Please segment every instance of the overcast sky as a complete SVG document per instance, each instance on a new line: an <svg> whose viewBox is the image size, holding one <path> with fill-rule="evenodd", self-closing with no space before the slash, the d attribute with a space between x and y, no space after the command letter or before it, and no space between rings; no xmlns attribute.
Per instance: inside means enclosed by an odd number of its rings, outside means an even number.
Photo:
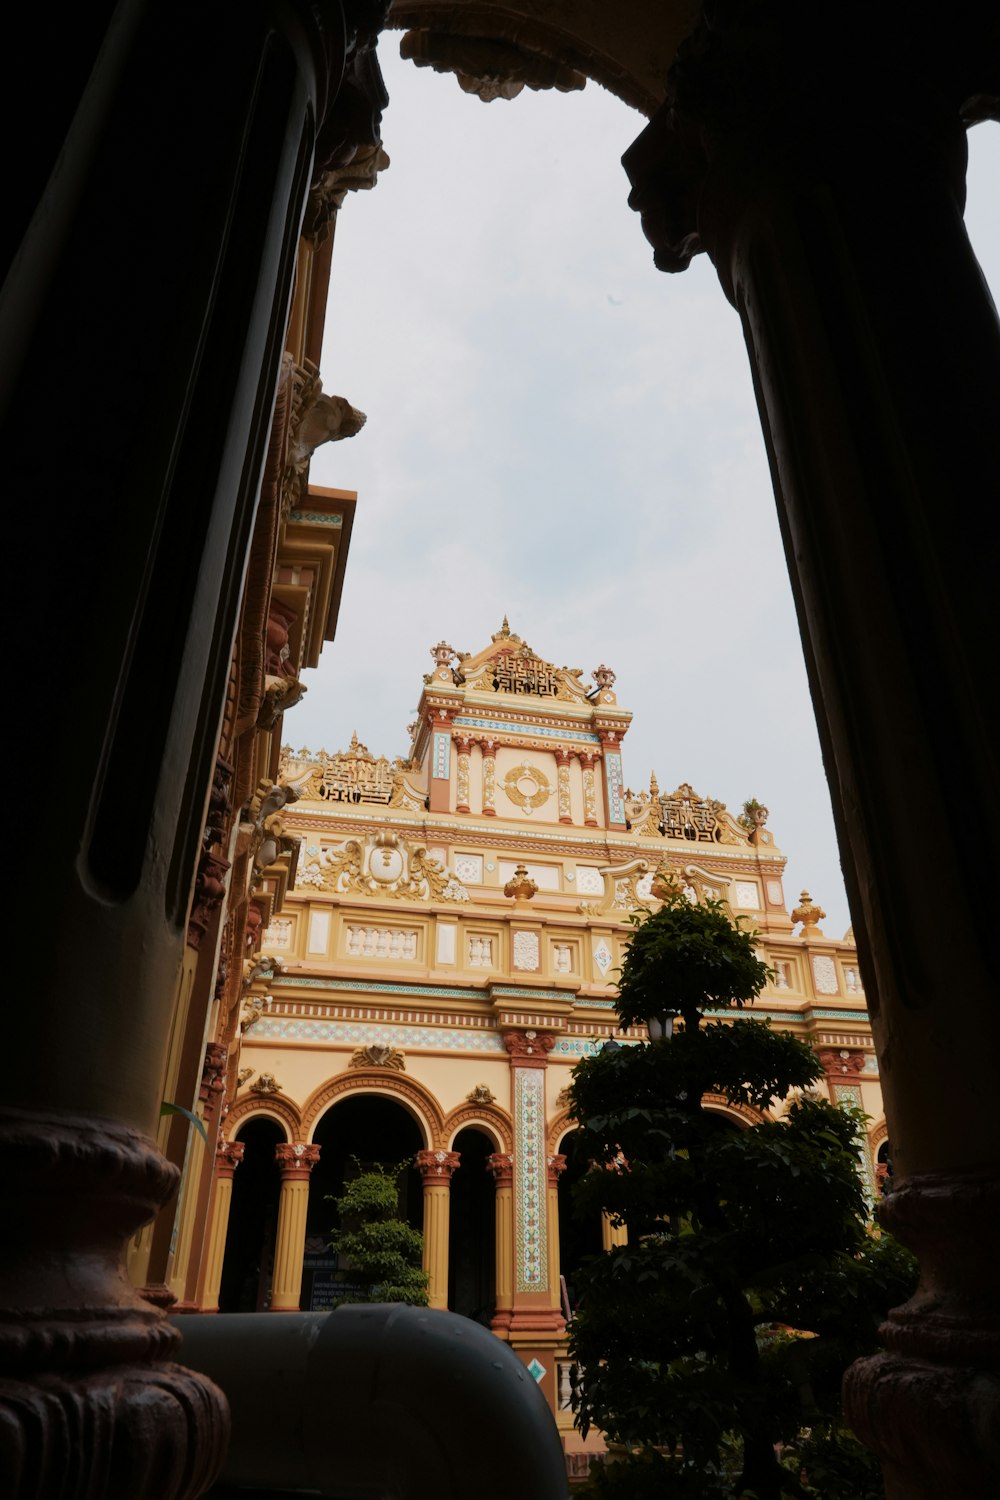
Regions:
<svg viewBox="0 0 1000 1500"><path fill-rule="evenodd" d="M751 795L771 808L770 828L787 859L788 906L804 885L825 908L829 935L842 936L850 918L741 327L704 255L682 276L658 274L628 197L620 156L643 126L642 118L592 82L581 94L531 93L487 105L461 92L455 80L400 62L391 32L379 49L391 100L382 127L391 165L373 192L350 196L339 217L322 373L325 388L366 411L369 423L357 437L318 451L312 481L360 494L336 638L306 680L309 694L285 719L285 738L296 747L345 749L353 729L374 753L402 754L432 645L443 637L457 649L478 652L508 613L511 627L555 665L614 668L620 702L635 714L623 751L626 784L638 790L654 768L664 791L684 781L735 810ZM983 125L970 135L969 229L995 296L1000 285L1000 130Z"/></svg>

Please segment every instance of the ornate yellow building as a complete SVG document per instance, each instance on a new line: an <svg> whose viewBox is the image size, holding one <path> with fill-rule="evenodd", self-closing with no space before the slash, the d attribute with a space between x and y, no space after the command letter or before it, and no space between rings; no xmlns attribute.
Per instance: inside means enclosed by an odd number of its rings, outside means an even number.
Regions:
<svg viewBox="0 0 1000 1500"><path fill-rule="evenodd" d="M566 1087L574 1064L616 1032L615 981L635 910L656 904L662 878L680 879L692 899L715 896L753 923L776 978L753 1011L809 1040L823 1061L832 1098L861 1105L873 1123L866 1171L874 1194L877 1157L885 1136L879 1080L853 938L830 939L819 926L824 914L805 894L790 914L782 880L785 862L759 805L741 820L685 783L663 795L655 778L637 796L626 786L621 753L632 715L617 702L614 672L602 665L592 675L552 665L511 632L506 620L486 648L471 656L436 644L405 758L374 757L355 735L344 753L283 750L278 770L283 838L297 843L294 884L265 930L244 994L236 1094L222 1127L202 1307L323 1308L331 1297L333 1266L326 1245L348 1159L414 1161L406 1179L406 1212L424 1231L431 1304L477 1316L517 1350L545 1392L572 1447L564 1331L577 1256L611 1242L611 1225L577 1226L565 1210ZM714 1107L746 1124L721 1098Z"/></svg>

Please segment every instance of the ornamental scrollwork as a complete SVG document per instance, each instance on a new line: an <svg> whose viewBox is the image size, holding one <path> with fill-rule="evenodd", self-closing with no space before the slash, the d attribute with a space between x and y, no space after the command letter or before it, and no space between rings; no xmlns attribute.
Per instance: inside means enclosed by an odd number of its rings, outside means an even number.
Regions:
<svg viewBox="0 0 1000 1500"><path fill-rule="evenodd" d="M399 1049L383 1044L370 1044L355 1050L349 1064L350 1068L384 1068L405 1072L405 1054Z"/></svg>
<svg viewBox="0 0 1000 1500"><path fill-rule="evenodd" d="M307 852L300 883L327 889L339 895L358 895L391 899L463 902L470 900L466 887L438 860L430 856L425 847L412 844L391 830L383 830L366 840L351 839L338 846L318 848L313 853Z"/></svg>

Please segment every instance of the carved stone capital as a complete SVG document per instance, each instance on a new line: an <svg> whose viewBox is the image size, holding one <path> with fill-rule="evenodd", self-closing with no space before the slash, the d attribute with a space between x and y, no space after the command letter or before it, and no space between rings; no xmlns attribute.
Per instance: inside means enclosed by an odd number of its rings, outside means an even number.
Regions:
<svg viewBox="0 0 1000 1500"><path fill-rule="evenodd" d="M312 1169L319 1160L321 1148L318 1144L280 1143L275 1146L275 1159L280 1168L282 1180L308 1179Z"/></svg>
<svg viewBox="0 0 1000 1500"><path fill-rule="evenodd" d="M454 1171L459 1167L461 1159L459 1152L440 1150L420 1150L415 1156L414 1163L426 1184L441 1179L449 1182Z"/></svg>
<svg viewBox="0 0 1000 1500"><path fill-rule="evenodd" d="M556 1038L553 1034L531 1030L510 1030L503 1033L504 1044L514 1066L543 1068L547 1066L547 1055L555 1044Z"/></svg>
<svg viewBox="0 0 1000 1500"><path fill-rule="evenodd" d="M217 1145L216 1158L216 1177L232 1177L245 1154L245 1143L238 1141L226 1141L220 1138Z"/></svg>
<svg viewBox="0 0 1000 1500"><path fill-rule="evenodd" d="M391 161L379 142L359 149L347 164L322 173L313 185L307 204L303 225L303 235L318 242L324 237L331 220L341 207L348 193L369 190L375 186L380 173L389 167Z"/></svg>
<svg viewBox="0 0 1000 1500"><path fill-rule="evenodd" d="M734 220L766 182L822 181L842 187L861 172L906 170L905 157L917 152L956 177L965 169L950 150L937 147L971 120L997 115L995 45L988 5L965 7L961 22L943 29L927 14L908 13L904 25L896 9L847 4L817 49L808 10L772 0L749 7L727 2L703 6L698 23L680 47L668 74L665 102L622 159L632 186L630 205L639 212L659 270L683 271L695 254L709 250L729 296L726 242Z"/></svg>
<svg viewBox="0 0 1000 1500"><path fill-rule="evenodd" d="M559 1177L566 1168L567 1162L566 1154L551 1154L547 1156L547 1182L550 1187L556 1186Z"/></svg>
<svg viewBox="0 0 1000 1500"><path fill-rule="evenodd" d="M494 1177L497 1188L512 1188L514 1159L512 1153L492 1153L486 1160L486 1168Z"/></svg>

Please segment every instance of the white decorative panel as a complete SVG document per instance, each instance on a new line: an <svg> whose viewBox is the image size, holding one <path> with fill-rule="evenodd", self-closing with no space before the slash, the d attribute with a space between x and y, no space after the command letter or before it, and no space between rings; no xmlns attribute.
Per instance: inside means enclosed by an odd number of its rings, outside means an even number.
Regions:
<svg viewBox="0 0 1000 1500"><path fill-rule="evenodd" d="M780 880L773 878L766 880L766 886L767 898L773 905L784 906L783 888Z"/></svg>
<svg viewBox="0 0 1000 1500"><path fill-rule="evenodd" d="M308 953L327 953L329 942L331 915L326 911L311 911L309 918L307 948Z"/></svg>
<svg viewBox="0 0 1000 1500"><path fill-rule="evenodd" d="M288 918L278 917L273 920L263 934L261 945L262 951L286 950L292 946L293 921Z"/></svg>
<svg viewBox="0 0 1000 1500"><path fill-rule="evenodd" d="M826 995L836 995L839 991L836 968L834 961L830 956L821 955L812 957L812 962L814 983L817 994Z"/></svg>
<svg viewBox="0 0 1000 1500"><path fill-rule="evenodd" d="M736 880L734 884L735 905L739 908L753 910L761 910L761 905L760 891L756 881L744 881Z"/></svg>
<svg viewBox="0 0 1000 1500"><path fill-rule="evenodd" d="M650 872L637 881L635 887L636 895L643 901L651 899L652 895L652 886L654 878L654 874Z"/></svg>
<svg viewBox="0 0 1000 1500"><path fill-rule="evenodd" d="M613 954L606 940L602 937L593 949L594 961L603 977L606 976L613 959Z"/></svg>
<svg viewBox="0 0 1000 1500"><path fill-rule="evenodd" d="M470 967L489 968L494 967L494 937L473 934L468 936L468 963Z"/></svg>
<svg viewBox="0 0 1000 1500"><path fill-rule="evenodd" d="M532 972L538 971L540 954L538 933L530 931L518 931L513 934L513 967L518 970Z"/></svg>
<svg viewBox="0 0 1000 1500"><path fill-rule="evenodd" d="M529 878L534 880L539 889L559 891L560 887L560 871L558 866L528 863L526 866ZM518 862L502 860L499 863L499 880L502 885L513 878Z"/></svg>
<svg viewBox="0 0 1000 1500"><path fill-rule="evenodd" d="M346 929L348 955L355 957L412 960L417 957L417 931L413 929L350 925Z"/></svg>
<svg viewBox="0 0 1000 1500"><path fill-rule="evenodd" d="M449 964L454 964L456 960L457 940L457 926L452 923L440 923L437 928L437 944L436 951L438 963Z"/></svg>
<svg viewBox="0 0 1000 1500"><path fill-rule="evenodd" d="M452 868L458 880L465 884L481 884L483 880L483 859L481 855L467 854L455 854L452 861Z"/></svg>
<svg viewBox="0 0 1000 1500"><path fill-rule="evenodd" d="M583 866L578 865L576 871L576 882L578 891L582 894L604 895L604 880L597 867Z"/></svg>

